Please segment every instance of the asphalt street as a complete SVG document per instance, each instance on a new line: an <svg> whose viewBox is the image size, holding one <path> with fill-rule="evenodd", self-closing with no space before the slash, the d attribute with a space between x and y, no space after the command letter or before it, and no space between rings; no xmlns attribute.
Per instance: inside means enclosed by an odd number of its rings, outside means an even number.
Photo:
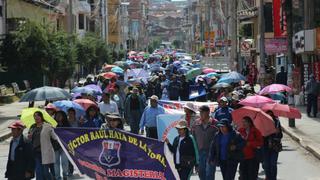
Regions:
<svg viewBox="0 0 320 180"><path fill-rule="evenodd" d="M285 135L283 141L284 151L280 153L278 168L278 179L281 180L320 180L320 160L317 159L312 155L302 148L295 142L289 137ZM4 174L5 172L10 140L8 140L0 143L0 179L4 179ZM222 180L221 173L218 167L216 174L216 180ZM78 176L69 179L89 179L88 177L76 175ZM260 169L259 175L260 179L264 179L264 172ZM199 179L197 175L193 175L191 179L193 180L197 180Z"/></svg>

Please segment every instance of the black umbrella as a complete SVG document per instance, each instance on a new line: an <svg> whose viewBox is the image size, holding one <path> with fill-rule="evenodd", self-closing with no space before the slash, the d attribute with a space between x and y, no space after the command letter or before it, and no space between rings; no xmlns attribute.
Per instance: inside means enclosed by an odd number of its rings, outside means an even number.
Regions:
<svg viewBox="0 0 320 180"><path fill-rule="evenodd" d="M51 101L58 100L70 99L72 97L71 94L64 90L60 88L47 86L42 87L38 88L37 88L30 91L23 96L22 97L20 100L20 102L24 102L39 101L47 100Z"/></svg>

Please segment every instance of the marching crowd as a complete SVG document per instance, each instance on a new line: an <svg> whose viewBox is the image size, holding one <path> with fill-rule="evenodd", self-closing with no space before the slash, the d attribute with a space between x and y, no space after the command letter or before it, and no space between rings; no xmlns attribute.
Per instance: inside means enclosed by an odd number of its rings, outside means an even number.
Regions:
<svg viewBox="0 0 320 180"><path fill-rule="evenodd" d="M234 180L239 164L240 180L257 180L259 169L261 163L265 172L267 180L277 180L277 162L279 153L282 149L281 141L282 135L279 119L271 111L267 112L273 119L277 132L264 138L255 126L252 119L248 116L242 119L243 126L239 129L233 122L232 111L241 107L238 103L241 99L255 94L252 86L235 83L225 88L213 88L217 81L217 77L212 77L209 82L203 78L198 78L196 82L187 80L185 75L177 71L173 66L169 66L164 73L155 72L147 83L141 83L133 85L124 84L123 76L109 79L97 78L88 78L84 85L96 84L104 90L100 101L95 94L82 94L75 99L87 99L92 100L93 104L86 108L85 115L79 116L76 110L71 108L66 111L61 110L50 103L45 106L47 113L57 121L57 127L117 128L123 130L126 123L130 128L130 132L136 134L145 134L150 138L158 139L156 120L157 116L165 113L164 108L158 104L159 99L189 101L190 85L204 88L206 92L204 96L200 96L193 100L205 102L209 101L220 103L213 113L207 105L196 108L193 101L187 102L184 106L185 114L176 127L179 135L174 140L172 144L167 140L165 140L174 156L175 165L181 180L189 179L194 170L198 173L200 180L214 180L216 175L216 168L219 166L224 180ZM47 123L42 112L38 111L34 113L35 124L28 131L26 136L23 132L25 127L19 120L10 125L13 138L10 145L7 168L5 177L11 180L31 179L35 177L39 180L50 179L66 179L73 174L74 169L58 142L51 125Z"/></svg>

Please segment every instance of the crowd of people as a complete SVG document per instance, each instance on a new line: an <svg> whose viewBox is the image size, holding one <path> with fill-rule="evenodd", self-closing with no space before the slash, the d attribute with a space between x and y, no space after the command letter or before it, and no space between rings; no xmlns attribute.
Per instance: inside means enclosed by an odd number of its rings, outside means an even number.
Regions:
<svg viewBox="0 0 320 180"><path fill-rule="evenodd" d="M250 117L243 117L243 128L237 128L234 124L231 114L233 110L241 107L239 101L255 93L251 85L242 85L233 82L230 87L217 89L213 88L218 79L214 77L209 80L205 78L199 78L195 81L187 80L186 75L180 72L172 65L175 60L170 60L164 72L153 72L147 84L142 82L134 85L127 84L123 87L125 75L109 79L99 78L88 78L84 85L94 84L100 86L103 90L101 101L95 94L82 94L76 99L89 99L96 103L87 108L84 116L79 116L74 108L70 108L66 112L57 108L52 104L47 104L44 109L55 119L58 124L57 128L64 127L109 128L128 130L124 125L130 126L130 133L145 135L150 138L158 139L157 126L156 120L158 115L165 114L165 109L157 103L160 99L180 101L189 101L190 85L203 86L206 91L205 95L188 102L184 105L184 115L176 127L179 135L174 140L172 144L166 139L170 151L174 154L174 161L181 180L189 179L195 168L201 180L211 180L216 178L216 167L220 167L222 175L224 180L234 180L239 164L240 180L257 180L260 162L265 171L267 180L277 180L277 165L278 155L281 150L281 141L282 135L279 119L270 111L266 112L273 118L277 132L264 138ZM12 130L13 138L11 142L7 168L5 177L12 180L29 179L36 177L37 180L50 179L66 179L74 173L74 169L58 142L51 125L47 123L41 111L34 113L35 124L28 131L27 137L22 133L25 127L19 120L8 127ZM218 107L212 112L206 104L197 109L193 101L200 101L205 102L210 101L219 103ZM197 62L190 65L196 66Z"/></svg>

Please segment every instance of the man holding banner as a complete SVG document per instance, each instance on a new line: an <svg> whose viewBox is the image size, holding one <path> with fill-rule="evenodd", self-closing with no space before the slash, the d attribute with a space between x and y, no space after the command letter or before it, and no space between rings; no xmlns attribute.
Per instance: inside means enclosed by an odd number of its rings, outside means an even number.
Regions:
<svg viewBox="0 0 320 180"><path fill-rule="evenodd" d="M208 161L209 155L209 151L211 143L214 138L214 137L218 130L215 126L216 121L214 119L210 118L210 108L206 105L204 105L199 108L200 112L200 119L198 119L192 129L192 134L194 137L196 141L198 147L199 153L199 161L198 172L200 179L201 180L214 180L215 176L215 166L211 164L210 165Z"/></svg>
<svg viewBox="0 0 320 180"><path fill-rule="evenodd" d="M158 115L166 113L163 107L159 106L158 105L158 97L155 95L154 95L150 97L150 106L146 107L143 113L141 118L140 123L141 134L144 134L144 127L146 127L146 136L151 138L158 139L157 130L157 126L156 128L157 123L156 120Z"/></svg>

